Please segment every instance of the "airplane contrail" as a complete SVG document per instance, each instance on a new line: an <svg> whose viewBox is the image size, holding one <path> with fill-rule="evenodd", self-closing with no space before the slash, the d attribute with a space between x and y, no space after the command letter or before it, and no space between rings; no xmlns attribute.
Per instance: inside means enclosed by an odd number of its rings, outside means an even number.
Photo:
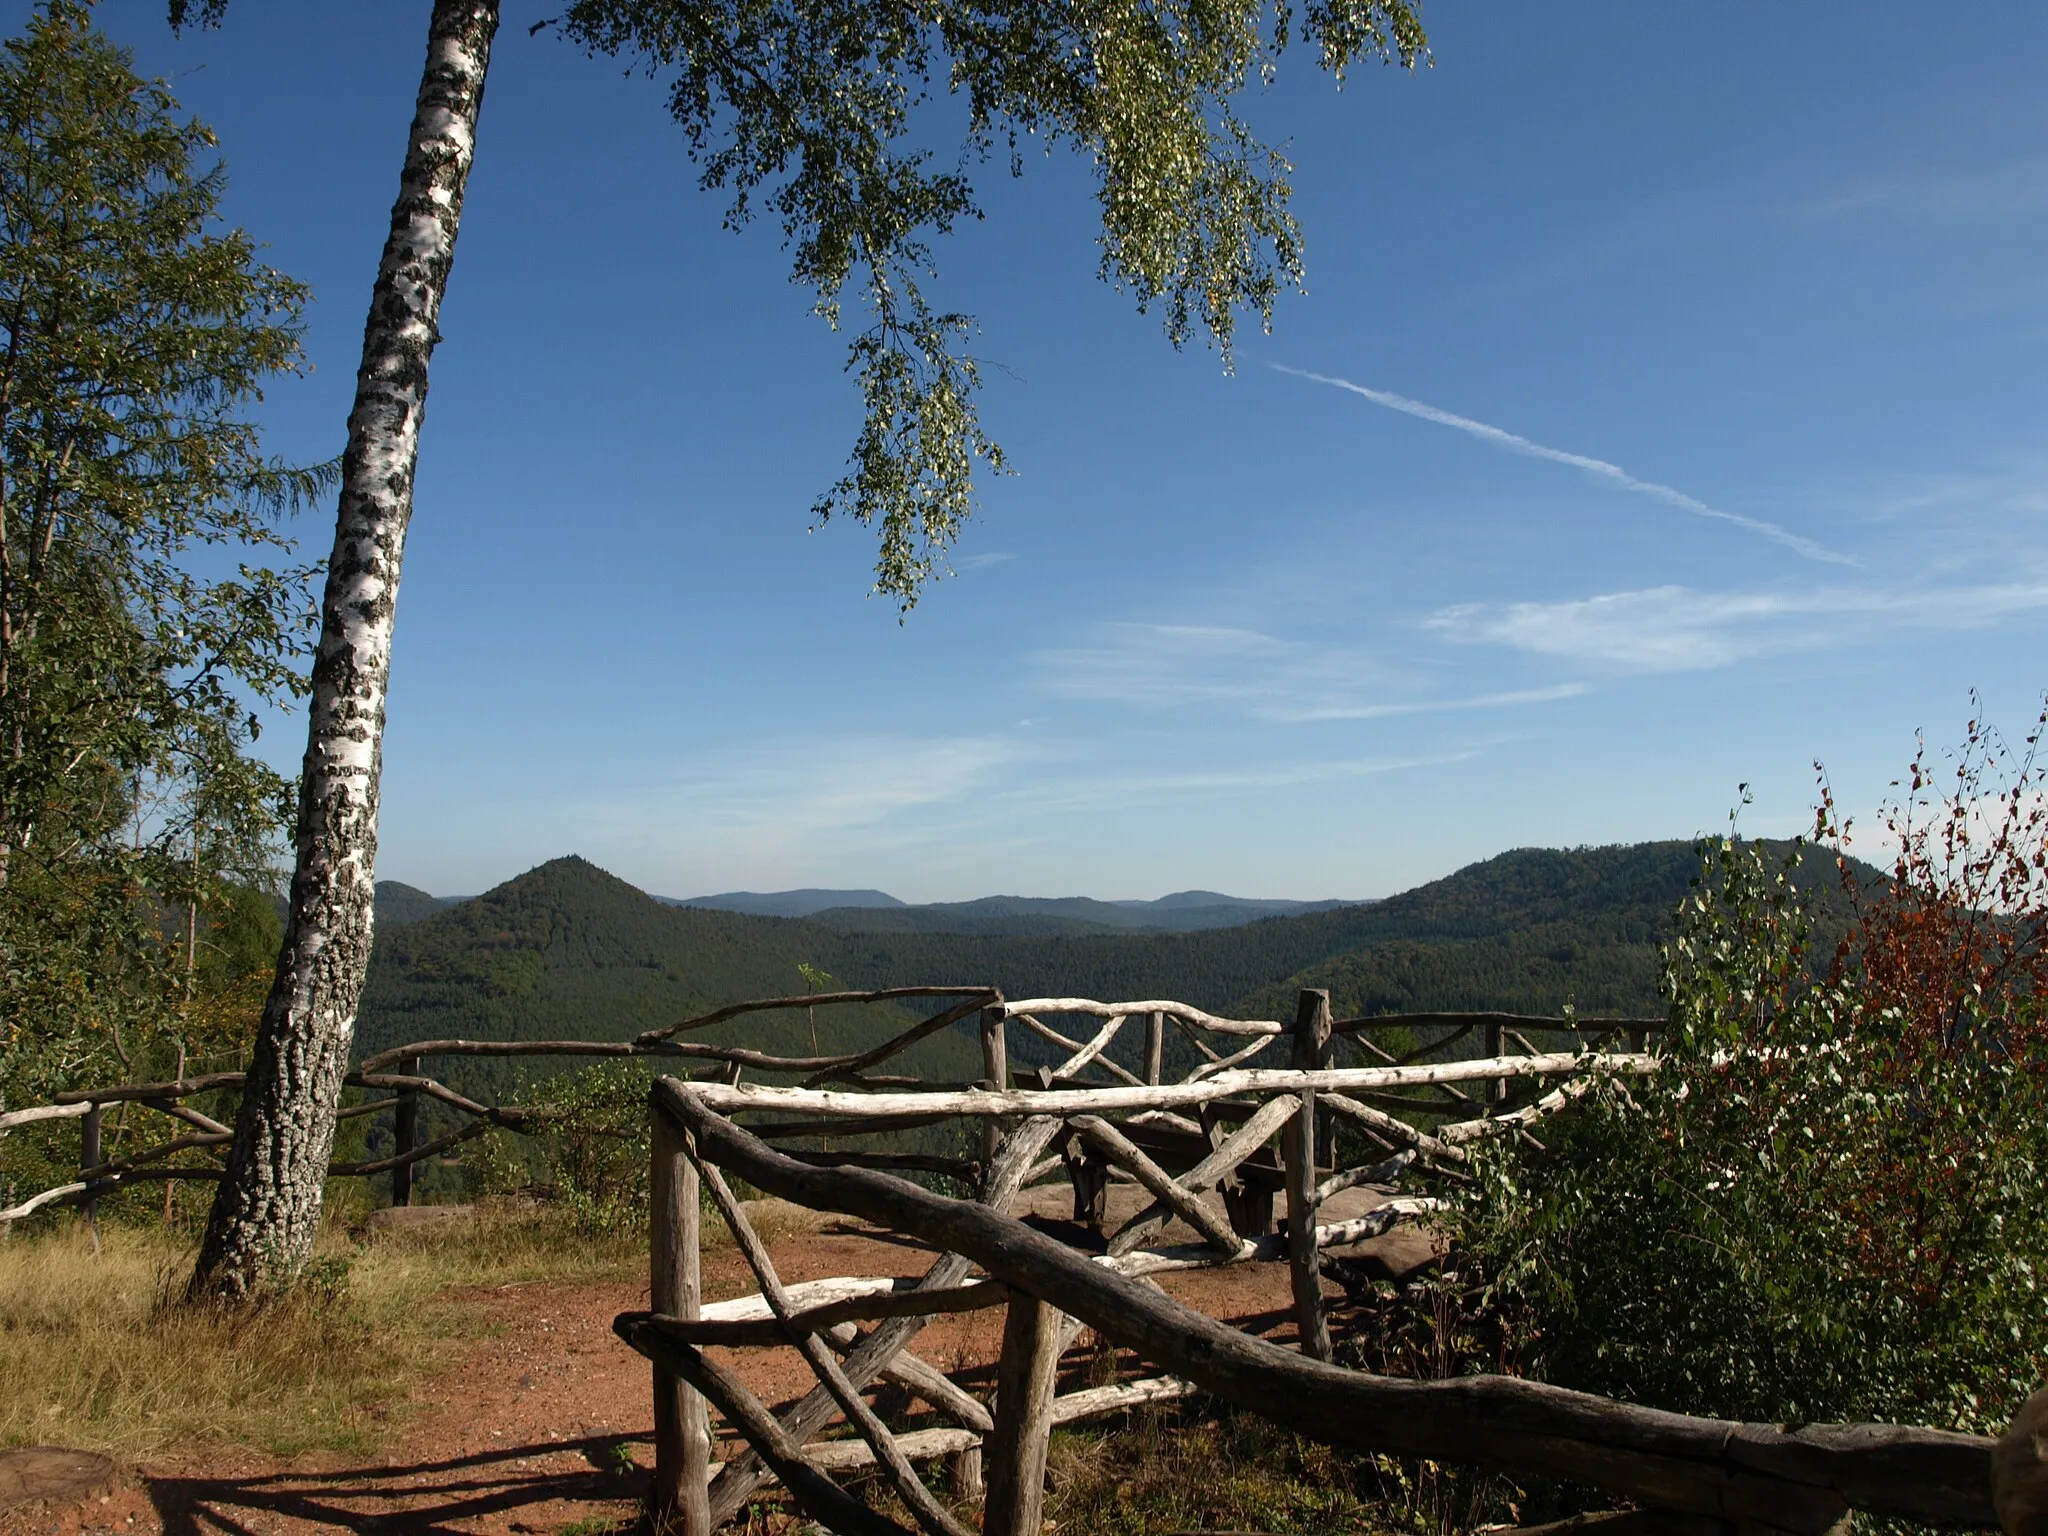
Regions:
<svg viewBox="0 0 2048 1536"><path fill-rule="evenodd" d="M1378 405L1461 431L1508 451L1573 467L1619 488L1647 496L1702 517L1723 521L1770 539L1812 560L1853 566L1860 562L1774 523L1718 509L1672 487L1639 479L1613 463L1543 445L1508 431L1391 392L1367 387L1346 379L1279 364L1270 364L1276 371L1357 394Z"/></svg>

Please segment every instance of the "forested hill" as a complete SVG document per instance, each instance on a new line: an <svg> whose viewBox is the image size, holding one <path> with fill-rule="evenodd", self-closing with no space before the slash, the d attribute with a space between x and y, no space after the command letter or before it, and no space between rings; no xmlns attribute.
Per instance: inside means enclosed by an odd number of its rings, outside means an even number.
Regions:
<svg viewBox="0 0 2048 1536"><path fill-rule="evenodd" d="M1588 1009L1655 1012L1658 950L1699 863L1690 843L1678 841L1597 849L1513 851L1384 901L1194 933L985 937L953 934L845 934L840 974L863 977L941 973L986 976L1012 996L1059 994L1125 998L1170 996L1218 1011L1266 1017L1291 1017L1294 993L1302 986L1329 986L1340 1011L1498 1006L1552 1013L1571 1000Z"/></svg>
<svg viewBox="0 0 2048 1536"><path fill-rule="evenodd" d="M1300 986L1330 986L1339 1013L1494 1007L1553 1013L1569 1002L1588 1012L1656 1013L1659 949L1699 864L1691 844L1677 841L1573 851L1515 850L1385 901L1190 933L854 933L822 923L665 905L576 857L552 861L488 893L408 925L381 929L359 1020L359 1052L407 1040L454 1036L619 1038L732 1000L803 992L799 962L821 968L849 987L936 983L996 985L1013 997L1058 994L1120 999L1166 996L1237 1016L1288 1017ZM880 1010L864 1019L833 1009L816 1020L823 1048L872 1040L907 1010ZM736 1028L724 1038L808 1049L810 1020L800 1011ZM964 1039L936 1046L969 1076ZM1833 873L1828 860L1812 859L1813 879Z"/></svg>
<svg viewBox="0 0 2048 1536"><path fill-rule="evenodd" d="M400 1043L437 1038L623 1038L730 1001L804 993L799 961L831 968L836 958L819 945L826 932L792 921L665 905L578 857L551 861L484 894L402 926L380 928L358 1019L357 1057ZM915 1017L907 1009L826 1010L815 1017L819 1045L826 1051L869 1044ZM755 1017L720 1030L723 1041L809 1052L812 1021L804 1010ZM964 1076L978 1056L963 1042L935 1042L945 1068Z"/></svg>

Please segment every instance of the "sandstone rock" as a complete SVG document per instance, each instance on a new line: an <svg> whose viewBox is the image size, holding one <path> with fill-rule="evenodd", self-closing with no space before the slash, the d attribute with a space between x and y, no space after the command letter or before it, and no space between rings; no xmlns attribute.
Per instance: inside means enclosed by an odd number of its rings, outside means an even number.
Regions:
<svg viewBox="0 0 2048 1536"><path fill-rule="evenodd" d="M52 1447L27 1447L0 1450L0 1511L35 1502L62 1505L76 1503L110 1488L114 1477L114 1464L108 1457L89 1452Z"/></svg>

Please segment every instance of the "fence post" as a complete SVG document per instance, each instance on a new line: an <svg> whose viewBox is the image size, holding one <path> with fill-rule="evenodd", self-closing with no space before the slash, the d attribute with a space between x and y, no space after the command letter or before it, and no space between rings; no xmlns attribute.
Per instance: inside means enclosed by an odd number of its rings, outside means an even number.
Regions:
<svg viewBox="0 0 2048 1536"><path fill-rule="evenodd" d="M1162 1083L1164 1034L1166 1018L1163 1012L1154 1011L1147 1015L1146 1055L1146 1082L1152 1086Z"/></svg>
<svg viewBox="0 0 2048 1536"><path fill-rule="evenodd" d="M1312 1089L1302 1089L1300 1109L1284 1132L1290 1277L1302 1354L1326 1362L1333 1357L1322 1298L1316 1233L1317 1213L1315 1196L1319 1160L1316 1094ZM1304 989L1299 995L1293 1038L1292 1066L1312 1071L1326 1065L1331 1052L1331 1011L1328 990Z"/></svg>
<svg viewBox="0 0 2048 1536"><path fill-rule="evenodd" d="M418 1094L408 1090L398 1094L394 1116L394 1154L404 1157L418 1146ZM409 1206L412 1198L414 1164L406 1162L392 1169L392 1205ZM420 1057L404 1057L397 1064L397 1074L404 1076L417 1076L421 1065Z"/></svg>
<svg viewBox="0 0 2048 1536"><path fill-rule="evenodd" d="M80 1142L80 1175L82 1180L90 1180L102 1161L101 1143L102 1135L102 1105L94 1103L82 1120ZM84 1203L85 1216L92 1231L95 1249L98 1245L98 1197L90 1197Z"/></svg>
<svg viewBox="0 0 2048 1536"><path fill-rule="evenodd" d="M1499 1021L1487 1022L1483 1027L1483 1055L1490 1059L1496 1059L1504 1055L1505 1043L1503 1026ZM1496 1104L1505 1100L1507 1093L1507 1081L1504 1077L1486 1080L1484 1091L1487 1103Z"/></svg>
<svg viewBox="0 0 2048 1536"><path fill-rule="evenodd" d="M998 1091L1009 1087L1006 1042L1006 1015L1003 1005L999 1002L983 1009L979 1015L984 1075ZM992 1165L1004 1135L1004 1123L991 1117L983 1122L982 1160L985 1168Z"/></svg>
<svg viewBox="0 0 2048 1536"><path fill-rule="evenodd" d="M1058 1361L1061 1315L1056 1308L1022 1292L1012 1291L1006 1313L991 1434L986 1438L986 1495L981 1536L1041 1536L1044 1482Z"/></svg>
<svg viewBox="0 0 2048 1536"><path fill-rule="evenodd" d="M684 1132L656 1102L652 1107L650 1189L650 1308L656 1313L690 1320L699 1316L701 1295L699 1175L685 1152ZM704 1402L698 1392L656 1364L653 1369L656 1528L672 1531L677 1536L712 1536L707 1489L710 1458L709 1427Z"/></svg>

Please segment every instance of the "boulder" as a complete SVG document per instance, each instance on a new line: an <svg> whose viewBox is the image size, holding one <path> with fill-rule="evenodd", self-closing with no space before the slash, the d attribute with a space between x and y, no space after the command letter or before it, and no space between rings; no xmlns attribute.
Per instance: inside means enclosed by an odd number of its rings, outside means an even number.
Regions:
<svg viewBox="0 0 2048 1536"><path fill-rule="evenodd" d="M0 1449L0 1512L28 1504L71 1505L111 1488L115 1471L114 1463L106 1456L84 1451L43 1446Z"/></svg>

